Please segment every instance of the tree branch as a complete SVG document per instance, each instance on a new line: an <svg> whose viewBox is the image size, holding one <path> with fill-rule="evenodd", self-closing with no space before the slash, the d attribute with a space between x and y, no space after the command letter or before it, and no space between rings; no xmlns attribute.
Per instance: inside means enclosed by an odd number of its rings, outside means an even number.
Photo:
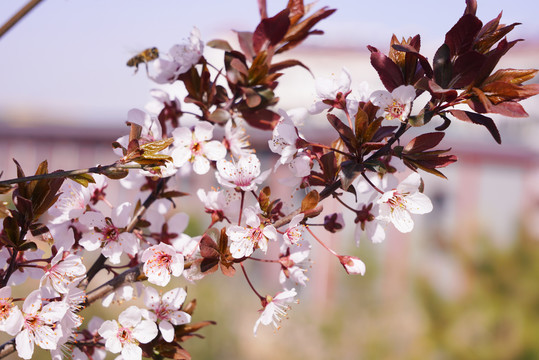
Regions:
<svg viewBox="0 0 539 360"><path fill-rule="evenodd" d="M27 14L36 6L43 0L31 0L22 8L7 21L0 29L0 37L1 37L8 31Z"/></svg>

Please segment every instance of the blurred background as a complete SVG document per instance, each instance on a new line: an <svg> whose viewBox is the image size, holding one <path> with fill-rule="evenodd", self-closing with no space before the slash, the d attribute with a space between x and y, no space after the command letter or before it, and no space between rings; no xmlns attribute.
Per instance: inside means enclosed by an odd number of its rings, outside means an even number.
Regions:
<svg viewBox="0 0 539 360"><path fill-rule="evenodd" d="M193 321L216 320L219 324L202 330L206 340L192 339L184 345L195 359L532 359L539 358L539 148L539 100L522 102L531 117L523 119L494 118L502 134L502 145L497 145L484 128L453 122L440 148L452 148L460 161L443 171L448 181L424 174L426 193L434 202L434 212L414 219L417 227L408 237L391 230L384 244L372 244L365 240L356 248L353 232L353 218L345 217L350 229L323 238L341 252L362 257L368 268L364 277L346 275L339 262L314 244L308 288L300 290L300 305L295 305L279 331L263 327L256 338L251 334L260 304L240 275L228 280L218 273L194 285L188 284L188 299L199 298ZM128 109L144 107L150 99L149 90L158 86L147 79L143 67L136 76L125 64L130 57L148 47L156 46L163 53L187 37L193 26L198 26L205 42L216 38L235 39L230 29L253 31L259 20L256 0L200 1L83 1L49 0L39 5L0 40L0 171L3 179L15 176L14 157L30 175L40 162L47 159L51 170L83 168L116 161L110 143L128 132L125 123ZM366 44L387 52L392 33L406 37L421 33L423 54L430 58L464 10L464 1L445 2L443 11L438 1L376 2L337 1L330 5L339 10L316 27L325 31L325 36L313 36L285 57L300 59L316 76L329 77L346 67L352 75L354 89L366 80L371 91L383 88L370 64ZM479 1L477 16L485 23L503 11L502 23L521 22L508 39L525 38L504 57L498 68L539 68L539 1ZM305 69L288 69L277 91L282 109L308 107L315 99L314 80ZM260 286L270 295L279 290L275 279L279 268L268 264L264 270L250 269ZM196 236L206 225L193 208L194 201L183 198L178 206L195 220L187 232ZM0 23L4 23L25 1L0 2ZM322 116L305 119L312 136L321 138L326 122ZM125 201L132 195L111 183L108 193L114 201ZM276 14L287 2L268 0L269 14ZM221 52L205 49L205 55L219 67ZM114 305L98 311L117 313L126 306ZM184 89L165 87L180 98ZM324 205L328 214L335 206L329 202ZM428 126L430 132L437 124L435 119Z"/></svg>

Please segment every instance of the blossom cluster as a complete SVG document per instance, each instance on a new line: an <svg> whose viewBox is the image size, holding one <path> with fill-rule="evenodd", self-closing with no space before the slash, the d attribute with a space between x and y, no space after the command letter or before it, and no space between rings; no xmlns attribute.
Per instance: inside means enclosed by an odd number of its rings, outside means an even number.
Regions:
<svg viewBox="0 0 539 360"><path fill-rule="evenodd" d="M388 225L405 234L414 230L414 217L434 210L418 170L444 177L438 169L457 161L447 150L432 149L443 139L443 132L424 133L401 146L401 136L413 126L424 126L435 114L445 119L450 114L481 122L496 137L495 126L477 113L450 112L449 107L477 100L461 82L463 77L489 93L496 91L491 82L508 77L499 75L489 81L473 78L471 74L459 74L452 84L436 78L425 57L419 54L419 40L392 40L393 49L405 53L406 62L394 54L389 58L370 46L371 59L386 89L371 91L365 82L354 90L350 73L343 67L339 77L317 78L313 103L304 109L279 110L274 92L279 69L299 65L294 61L272 64L270 55L298 45L298 40L285 31L273 32L280 27L306 33L322 16L298 21L305 13L292 15L289 8L273 17L264 17L252 36L238 38L245 55L223 41L204 42L195 27L188 38L151 63L150 79L159 85L183 85L188 94L182 102L162 88L151 90L154 100L144 109L131 109L126 116L131 132L112 143L119 160L110 166L98 166L89 171L68 173L58 183L51 180L26 180L19 166L19 185L13 193L14 205L0 227L0 264L7 264L0 270L0 330L12 336L19 357L31 359L36 345L58 359L66 355L74 359L104 359L108 351L124 359L188 357L181 343L210 322L191 324L195 301L184 305L188 292L177 284L196 283L219 269L225 276L234 276L239 268L262 308L252 330L256 336L260 325L271 325L277 329L308 280L311 247L321 246L342 265L347 274L366 274L366 263L356 255L338 253L324 241L324 235L344 230L344 211L354 215L356 245L364 235L375 244L385 240ZM280 287L261 295L243 263L280 265L274 275ZM105 308L118 303L124 308L116 320L91 319L83 330L81 311L99 298ZM331 126L330 140L311 140L306 130L313 115L324 113ZM136 200L112 204L106 195L110 179L117 180L127 190L137 190ZM196 220L208 226L197 234L187 230L194 193L206 216ZM535 87L519 88L528 74L513 75L512 103L539 92ZM225 66L222 70L208 63L203 52L208 45L225 50ZM13 298L11 289L25 282L28 277L38 280L38 288L21 298ZM465 51L461 39L449 32L449 39L457 38L442 49L455 58ZM252 144L247 133L251 127L267 130L268 137ZM105 270L113 277L89 291L98 271ZM327 214L321 206L333 197L343 211ZM275 197L276 177L291 197L284 200ZM421 92L432 94L427 105L416 106ZM492 40L499 36L488 28L480 34ZM186 179L197 186L193 189L183 187ZM36 176L46 173L46 164L36 171ZM334 10L323 8L321 13L328 17ZM96 260L87 267L82 257ZM142 296L144 306L131 301Z"/></svg>

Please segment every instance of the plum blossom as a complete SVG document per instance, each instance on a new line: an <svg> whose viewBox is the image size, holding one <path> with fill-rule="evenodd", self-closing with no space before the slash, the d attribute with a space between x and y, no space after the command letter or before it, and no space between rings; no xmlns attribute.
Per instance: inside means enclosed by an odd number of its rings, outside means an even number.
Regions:
<svg viewBox="0 0 539 360"><path fill-rule="evenodd" d="M305 242L297 243L297 246L289 247L281 247L282 254L279 259L279 263L281 264L281 269L279 275L279 282L284 287L288 280L298 286L298 284L306 287L306 282L310 279L305 275L307 268L311 266L311 262L309 259L311 249L309 244Z"/></svg>
<svg viewBox="0 0 539 360"><path fill-rule="evenodd" d="M113 302L117 303L121 303L132 300L141 294L143 289L142 290L143 285L139 282L132 284L126 284L119 287L114 291L107 295L102 299L102 303L103 307L109 307Z"/></svg>
<svg viewBox="0 0 539 360"><path fill-rule="evenodd" d="M205 212L211 214L212 220L212 224L227 218L230 216L239 212L241 198L237 192L233 190L211 190L207 192L202 189L197 189L197 195L199 199L204 206Z"/></svg>
<svg viewBox="0 0 539 360"><path fill-rule="evenodd" d="M309 109L309 114L317 114L336 105L339 100L336 98L340 95L347 95L351 90L351 77L348 70L346 68L342 68L341 72L338 78L334 75L330 78L316 78L315 83L315 87L318 99ZM349 105L350 100L346 99L348 109ZM357 112L357 103L351 107L355 106ZM333 106L329 104L334 103Z"/></svg>
<svg viewBox="0 0 539 360"><path fill-rule="evenodd" d="M272 139L267 142L271 151L280 155L279 163L282 164L290 163L294 156L298 152L297 143L300 138L297 128L291 118L284 111L280 113L282 118L273 130Z"/></svg>
<svg viewBox="0 0 539 360"><path fill-rule="evenodd" d="M267 251L268 240L277 240L277 232L274 226L262 224L258 215L253 208L246 208L244 212L247 227L233 225L227 228L226 233L228 236L230 244L230 251L233 257L236 258L248 257L253 253L256 248L260 248L263 252Z"/></svg>
<svg viewBox="0 0 539 360"><path fill-rule="evenodd" d="M260 317L256 322L253 329L254 335L256 336L258 327L260 324L267 325L272 324L276 329L280 329L278 324L281 320L281 318L286 316L287 312L290 308L288 304L294 301L295 296L297 295L295 289L281 291L273 297L268 295L265 299L262 300L263 306Z"/></svg>
<svg viewBox="0 0 539 360"><path fill-rule="evenodd" d="M377 114L377 116L381 116L388 120L398 119L402 122L405 122L410 114L412 102L416 98L416 93L414 87L410 85L401 85L393 90L391 93L383 90L376 91L371 94L370 100L372 104L379 107Z"/></svg>
<svg viewBox="0 0 539 360"><path fill-rule="evenodd" d="M18 306L13 303L13 299L11 296L11 289L10 285L0 289L0 331L4 331L13 336L17 334L20 330L23 324L24 319L21 311Z"/></svg>
<svg viewBox="0 0 539 360"><path fill-rule="evenodd" d="M127 116L127 122L135 124L141 126L141 133L139 141L141 145L145 143L151 142L162 139L162 131L161 126L159 122L156 118L151 116L144 111L139 109L133 108L128 111ZM117 139L117 141L122 147L127 148L129 141L129 135L125 135ZM113 151L119 156L123 156L122 149L120 148L115 148Z"/></svg>
<svg viewBox="0 0 539 360"><path fill-rule="evenodd" d="M191 315L183 311L179 310L184 302L187 294L183 288L175 288L165 293L162 297L158 294L157 290L151 287L145 287L144 301L147 308L152 311L145 311L148 319L158 323L158 326L164 340L170 343L174 338L174 326L189 323L191 320Z"/></svg>
<svg viewBox="0 0 539 360"><path fill-rule="evenodd" d="M362 261L358 258L353 256L343 255L338 255L339 260L348 274L353 274L353 275L357 274L364 275L366 270L366 267L363 261Z"/></svg>
<svg viewBox="0 0 539 360"><path fill-rule="evenodd" d="M68 305L63 302L52 302L44 306L42 304L41 294L40 290L35 290L29 294L23 304L23 309L24 319L22 331L18 333L15 340L16 348L19 356L25 359L30 359L33 354L35 344L44 349L51 350L56 349L58 343L63 336L62 328L58 323L63 317L68 309Z"/></svg>
<svg viewBox="0 0 539 360"><path fill-rule="evenodd" d="M114 320L105 321L100 327L98 333L105 339L105 346L107 350L113 353L120 353L124 359L135 360L140 360L142 357L142 349L137 345L140 343L147 343L153 340L158 334L156 323L150 320L142 319L142 310L135 306L131 306L119 314L118 321Z"/></svg>
<svg viewBox="0 0 539 360"><path fill-rule="evenodd" d="M143 268L144 274L148 277L148 281L156 285L163 286L167 285L171 279L171 275L177 277L182 274L184 266L184 258L182 254L177 252L173 246L161 243L147 249L142 253L141 260L144 263Z"/></svg>
<svg viewBox="0 0 539 360"><path fill-rule="evenodd" d="M73 254L65 253L61 247L58 252L51 261L50 265L47 268L40 282L40 286L52 286L54 290L61 294L66 294L71 286L81 281L85 276L86 268L82 262L81 257Z"/></svg>
<svg viewBox="0 0 539 360"><path fill-rule="evenodd" d="M382 243L385 239L385 231L384 227L376 217L377 216L373 215L379 213L379 204L370 203L369 205L362 205L362 208L356 212L356 217L355 222L357 225L355 231L355 237L357 246L359 246L361 236L364 231L366 235L373 243Z"/></svg>
<svg viewBox="0 0 539 360"><path fill-rule="evenodd" d="M193 65L197 64L203 53L204 44L200 37L200 32L195 26L190 34L189 39L180 44L174 45L165 56L166 57L157 59L152 63L157 74L151 79L160 84L171 83L179 75L188 71Z"/></svg>
<svg viewBox="0 0 539 360"><path fill-rule="evenodd" d="M192 132L189 128L183 127L177 128L172 131L174 139L174 148L170 154L174 162L174 166L180 168L187 162L193 163L193 170L199 175L207 173L210 168L210 160L214 161L222 159L226 156L226 148L222 143L216 140L209 141L213 135L213 125L208 122L199 122Z"/></svg>
<svg viewBox="0 0 539 360"><path fill-rule="evenodd" d="M62 185L59 191L61 194L56 202L48 211L51 218L50 222L53 224L59 224L80 217L84 212L90 200L90 193L88 189L77 183L67 178Z"/></svg>
<svg viewBox="0 0 539 360"><path fill-rule="evenodd" d="M272 169L265 170L261 175L260 170L260 162L258 158L255 154L248 155L250 156L240 158L237 162L231 162L225 159L222 159L217 162L217 167L218 171L216 174L217 179L220 184L227 187L238 188L244 191L256 191L257 187L257 184L261 184L269 175Z"/></svg>
<svg viewBox="0 0 539 360"><path fill-rule="evenodd" d="M255 151L251 148L248 139L248 135L246 135L245 128L240 124L238 124L239 120L229 120L225 125L225 138L227 143L227 147L235 158L239 158L249 155Z"/></svg>
<svg viewBox="0 0 539 360"><path fill-rule="evenodd" d="M391 222L400 232L405 233L412 231L414 224L410 214L424 214L432 211L433 206L429 198L418 190L421 183L421 179L419 174L414 172L401 182L396 189L384 193L377 201L379 205L379 210L378 219L387 223Z"/></svg>
<svg viewBox="0 0 539 360"><path fill-rule="evenodd" d="M294 216L291 220L289 224L287 229L283 235L283 239L286 244L290 246L296 244L301 240L303 227L300 224L304 217L303 212Z"/></svg>
<svg viewBox="0 0 539 360"><path fill-rule="evenodd" d="M200 29L193 27L188 40L181 44L177 44L172 47L169 51L170 55L173 59L179 66L175 73L177 75L184 73L190 69L193 65L197 64L199 60L203 53L204 43L201 39Z"/></svg>
<svg viewBox="0 0 539 360"><path fill-rule="evenodd" d="M125 231L125 227L129 224L132 207L131 203L125 202L114 209L111 218L105 217L101 212L93 211L86 212L79 220L91 230L84 234L79 242L87 251L92 251L102 247L102 254L109 259L111 263L116 264L120 263L120 258L123 252L132 255L136 255L139 248L138 241L135 235Z"/></svg>
<svg viewBox="0 0 539 360"><path fill-rule="evenodd" d="M288 165L288 169L292 176L279 178L279 182L287 186L294 187L299 187L303 185L308 184L308 177L311 173L311 169L313 165L313 163L309 155L305 153L298 153Z"/></svg>

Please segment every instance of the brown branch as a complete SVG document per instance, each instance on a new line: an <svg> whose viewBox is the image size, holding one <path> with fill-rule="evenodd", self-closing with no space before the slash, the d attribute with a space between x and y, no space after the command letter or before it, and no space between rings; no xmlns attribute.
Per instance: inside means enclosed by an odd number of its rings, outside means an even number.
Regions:
<svg viewBox="0 0 539 360"><path fill-rule="evenodd" d="M43 0L31 0L5 23L0 29L0 37L1 37L8 31L27 14L36 6Z"/></svg>
<svg viewBox="0 0 539 360"><path fill-rule="evenodd" d="M99 174L105 174L110 173L114 171L126 170L131 169L142 169L151 168L151 166L144 166L137 163L121 164L114 163L114 164L93 167L82 169L71 170L65 171L57 171L50 173L10 179L2 181L0 181L0 186L8 185L25 182L37 180L55 178L59 178L90 173Z"/></svg>

